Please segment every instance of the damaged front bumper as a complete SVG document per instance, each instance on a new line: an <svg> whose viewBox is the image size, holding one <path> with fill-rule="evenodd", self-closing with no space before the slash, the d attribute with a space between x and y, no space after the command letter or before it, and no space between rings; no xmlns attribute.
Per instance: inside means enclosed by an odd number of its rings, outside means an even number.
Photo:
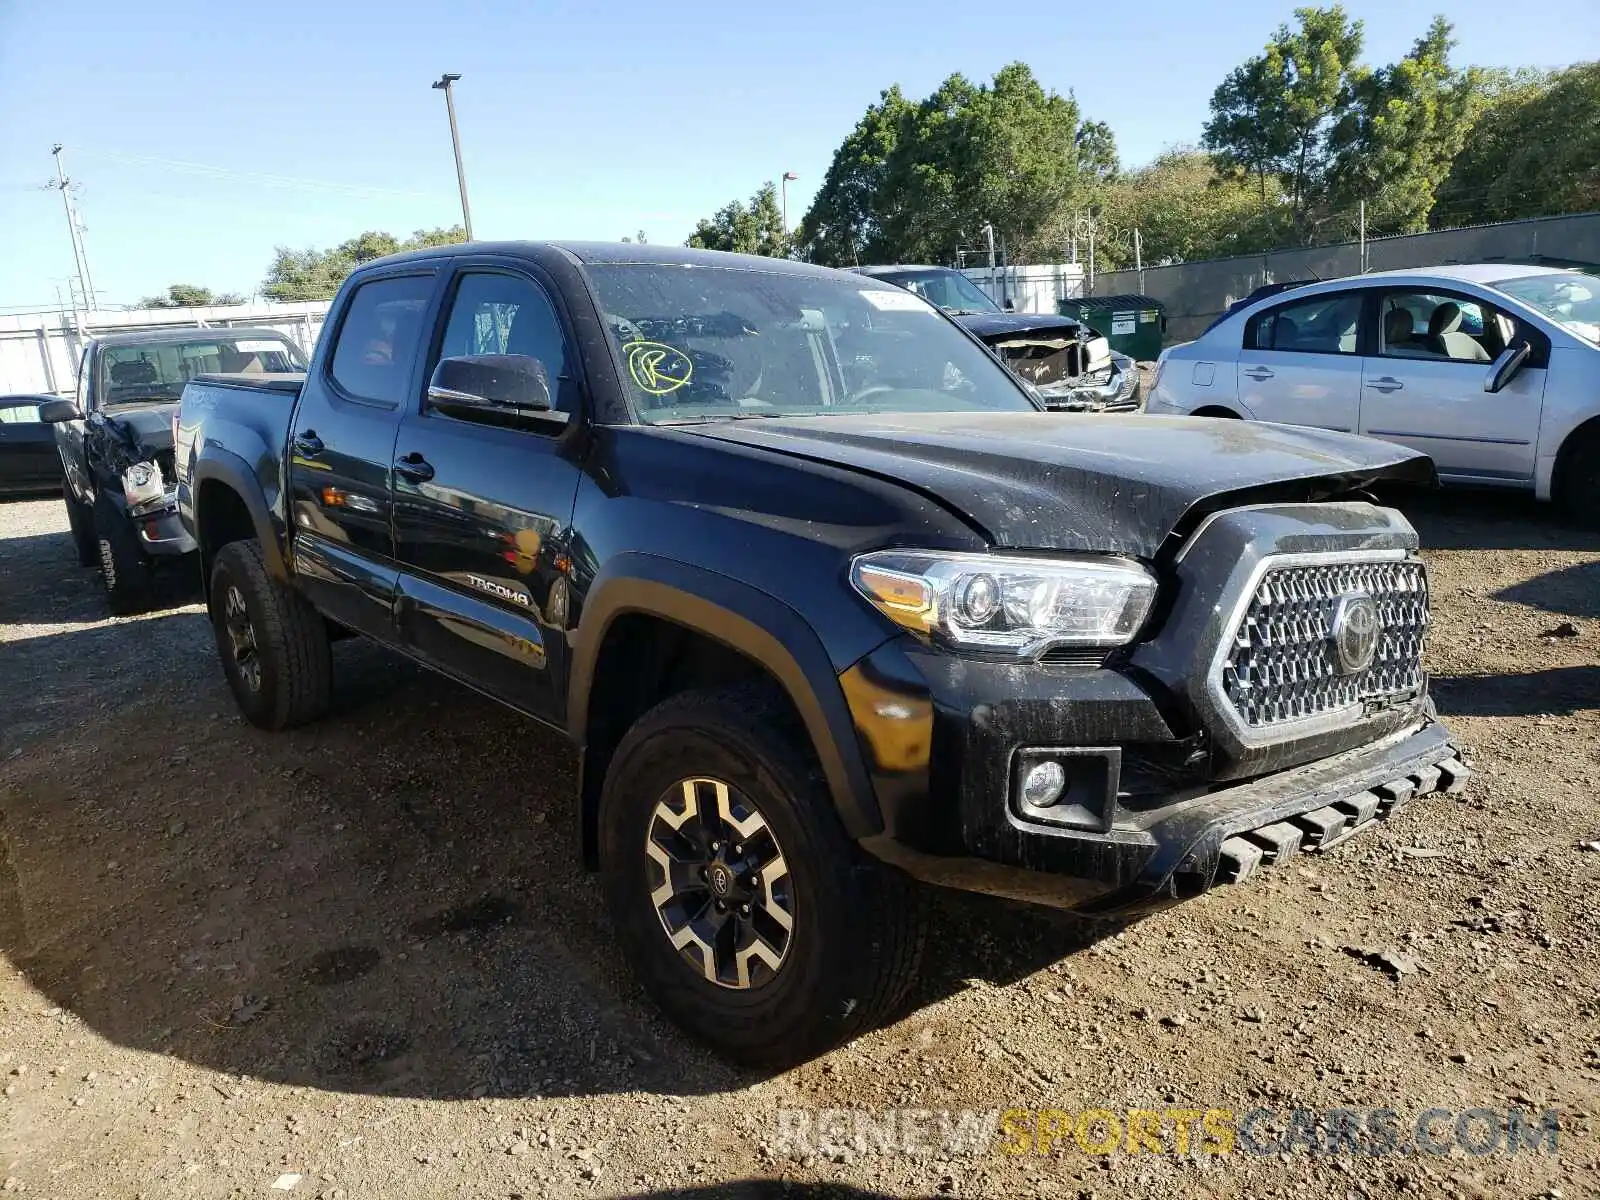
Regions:
<svg viewBox="0 0 1600 1200"><path fill-rule="evenodd" d="M1110 366L1080 377L1035 387L1039 397L1049 411L1094 412L1111 413L1137 411L1142 401L1138 368L1134 360L1115 354Z"/></svg>
<svg viewBox="0 0 1600 1200"><path fill-rule="evenodd" d="M1239 782L1206 779L1192 745L1175 737L1152 698L1119 671L1031 663L1024 673L998 664L951 664L949 658L891 643L846 672L841 679L871 771L886 830L861 842L868 852L926 882L1101 915L1153 910L1282 864L1297 853L1324 852L1395 814L1417 797L1464 787L1469 771L1426 697L1397 709L1363 746ZM1021 780L1030 764L1048 757L1066 765L1069 784L1060 804L1035 810L1021 798Z"/></svg>
<svg viewBox="0 0 1600 1200"><path fill-rule="evenodd" d="M160 500L127 508L127 517L135 528L142 550L148 555L160 557L174 557L188 554L198 549L198 544L185 530L178 513L176 488L166 490Z"/></svg>

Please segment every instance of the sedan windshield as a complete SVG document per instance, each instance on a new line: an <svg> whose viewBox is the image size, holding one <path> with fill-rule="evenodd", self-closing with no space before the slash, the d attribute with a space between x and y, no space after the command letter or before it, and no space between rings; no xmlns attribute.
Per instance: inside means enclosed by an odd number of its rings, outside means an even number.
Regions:
<svg viewBox="0 0 1600 1200"><path fill-rule="evenodd" d="M634 412L646 424L766 417L977 410L1029 411L1036 407L1009 372L935 309L908 291L867 278L671 265L604 265L588 268L621 361Z"/></svg>
<svg viewBox="0 0 1600 1200"><path fill-rule="evenodd" d="M179 399L185 383L196 375L210 373L256 374L303 371L305 364L297 349L284 339L258 336L231 337L226 334L209 334L191 341L107 346L100 356L99 393L103 407L164 402Z"/></svg>
<svg viewBox="0 0 1600 1200"><path fill-rule="evenodd" d="M1493 286L1527 305L1586 340L1600 345L1600 279L1576 272L1558 271L1497 281Z"/></svg>
<svg viewBox="0 0 1600 1200"><path fill-rule="evenodd" d="M912 291L949 312L960 315L998 313L1003 311L963 273L949 269L932 269L920 271L900 271L882 273L874 277L887 280Z"/></svg>

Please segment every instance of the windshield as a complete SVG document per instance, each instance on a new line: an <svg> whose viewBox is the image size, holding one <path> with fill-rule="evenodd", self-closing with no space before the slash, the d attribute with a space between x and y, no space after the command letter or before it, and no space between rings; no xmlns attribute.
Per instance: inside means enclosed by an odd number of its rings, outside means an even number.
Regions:
<svg viewBox="0 0 1600 1200"><path fill-rule="evenodd" d="M1600 279L1575 272L1561 271L1496 281L1494 287L1531 307L1546 317L1588 341L1600 344Z"/></svg>
<svg viewBox="0 0 1600 1200"><path fill-rule="evenodd" d="M910 290L949 312L962 315L974 313L998 313L1003 311L962 272L944 269L911 271L878 274L876 278L884 279Z"/></svg>
<svg viewBox="0 0 1600 1200"><path fill-rule="evenodd" d="M191 341L108 346L100 353L97 390L103 407L178 400L185 383L196 375L210 373L256 374L304 371L304 362L297 348L280 337L207 335Z"/></svg>
<svg viewBox="0 0 1600 1200"><path fill-rule="evenodd" d="M1014 378L985 351L923 300L897 287L854 275L827 276L679 265L602 265L588 268L621 360L633 409L643 423L662 423L762 417L977 410L1027 411L1036 408Z"/></svg>

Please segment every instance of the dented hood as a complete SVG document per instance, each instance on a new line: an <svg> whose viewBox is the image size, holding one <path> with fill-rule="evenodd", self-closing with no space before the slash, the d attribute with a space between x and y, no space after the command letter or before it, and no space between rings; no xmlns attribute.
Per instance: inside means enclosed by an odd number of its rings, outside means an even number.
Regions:
<svg viewBox="0 0 1600 1200"><path fill-rule="evenodd" d="M119 406L106 411L106 421L128 445L150 454L172 449L173 443L171 424L172 417L179 407L176 401L157 404L132 406Z"/></svg>
<svg viewBox="0 0 1600 1200"><path fill-rule="evenodd" d="M1152 558L1192 510L1209 510L1240 502L1322 499L1384 480L1431 484L1436 476L1430 458L1391 443L1316 430L1245 421L1140 415L1100 416L1039 413L942 413L869 415L714 422L690 427L700 435L855 469L914 488L960 514L998 547L1116 553Z"/></svg>

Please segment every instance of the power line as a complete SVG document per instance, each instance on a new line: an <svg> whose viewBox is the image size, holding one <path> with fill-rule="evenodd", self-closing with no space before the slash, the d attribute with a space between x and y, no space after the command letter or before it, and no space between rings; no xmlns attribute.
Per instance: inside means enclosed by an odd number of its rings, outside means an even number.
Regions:
<svg viewBox="0 0 1600 1200"><path fill-rule="evenodd" d="M110 151L100 151L90 156L125 163L156 166L188 174L218 179L233 179L265 186L366 196L437 199L440 193L372 186L240 170L183 160Z"/></svg>

